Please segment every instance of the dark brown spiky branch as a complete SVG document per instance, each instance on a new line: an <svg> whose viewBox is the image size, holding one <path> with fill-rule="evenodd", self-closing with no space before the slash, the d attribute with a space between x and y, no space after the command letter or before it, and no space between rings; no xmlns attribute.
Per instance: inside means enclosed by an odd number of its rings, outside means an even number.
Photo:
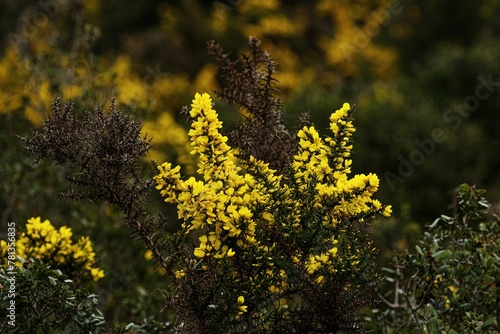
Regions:
<svg viewBox="0 0 500 334"><path fill-rule="evenodd" d="M165 255L167 250L172 250L164 234L166 222L166 217L153 217L147 213L144 203L145 198L150 192L153 182L150 178L143 179L140 172L139 163L151 147L150 140L140 135L141 125L118 110L113 100L110 109L106 112L100 109L86 112L82 117L77 116L72 102L67 102L63 105L58 98L53 104L53 114L45 120L41 131L34 131L32 137L22 139L26 149L34 155L37 163L43 160L52 159L59 165L65 168L66 178L73 187L63 195L74 199L87 199L94 202L105 201L117 205L124 213L127 224L133 228L132 235L141 238L162 266L170 273L172 264L172 254Z"/></svg>
<svg viewBox="0 0 500 334"><path fill-rule="evenodd" d="M240 60L231 60L230 54L224 52L221 46L212 41L208 43L208 51L216 59L222 88L214 91L220 98L243 109L247 115L247 120L238 124L234 129L227 134L231 145L239 148L243 158L251 155L270 164L271 168L275 169L280 173L297 150L296 134L286 128L282 119L282 102L276 95L279 91L274 87L277 81L274 76L276 63L272 59L270 54L260 48L260 41L255 38L250 38L249 43L250 52L242 55Z"/></svg>

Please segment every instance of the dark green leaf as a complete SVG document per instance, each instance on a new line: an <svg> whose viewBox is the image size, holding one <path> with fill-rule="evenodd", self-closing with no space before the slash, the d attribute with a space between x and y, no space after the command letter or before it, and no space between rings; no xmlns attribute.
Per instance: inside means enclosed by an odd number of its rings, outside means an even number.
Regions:
<svg viewBox="0 0 500 334"><path fill-rule="evenodd" d="M442 261L446 260L450 258L452 254L452 251L447 249L445 250L439 250L432 254L433 258L437 261Z"/></svg>

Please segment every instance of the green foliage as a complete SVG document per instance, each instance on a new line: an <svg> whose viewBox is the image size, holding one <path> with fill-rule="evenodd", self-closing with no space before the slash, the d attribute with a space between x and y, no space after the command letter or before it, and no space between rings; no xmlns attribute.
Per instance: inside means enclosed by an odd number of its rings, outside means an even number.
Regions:
<svg viewBox="0 0 500 334"><path fill-rule="evenodd" d="M452 217L443 215L430 225L413 253L408 251L402 256L396 258L392 268L384 268L387 273L386 280L393 288L381 298L381 307L373 309L369 312L368 321L369 327L379 333L499 333L499 325L500 293L498 289L500 274L500 222L498 216L490 217L484 216L490 206L483 196L484 191L464 184L457 189L454 203L455 213Z"/></svg>
<svg viewBox="0 0 500 334"><path fill-rule="evenodd" d="M97 296L75 288L73 281L69 280L60 270L51 269L50 265L44 263L39 259L31 259L24 263L22 267L0 268L0 318L4 319L0 325L0 332L21 333L105 333L105 320L97 308ZM15 327L8 323L14 319L8 316L15 314ZM15 301L14 307L15 311L11 313L11 300Z"/></svg>

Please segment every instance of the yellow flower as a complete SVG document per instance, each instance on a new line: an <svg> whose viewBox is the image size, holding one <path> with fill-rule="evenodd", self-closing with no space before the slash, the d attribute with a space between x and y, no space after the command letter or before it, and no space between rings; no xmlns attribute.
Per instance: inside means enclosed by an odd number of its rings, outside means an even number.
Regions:
<svg viewBox="0 0 500 334"><path fill-rule="evenodd" d="M97 281L105 276L103 270L98 268L92 268L91 271L91 275L94 281Z"/></svg>
<svg viewBox="0 0 500 334"><path fill-rule="evenodd" d="M144 254L144 258L148 261L151 261L153 258L153 252L149 249L147 250L146 250Z"/></svg>
<svg viewBox="0 0 500 334"><path fill-rule="evenodd" d="M453 292L454 295L456 296L459 289L457 286L451 285L447 287L449 288L448 289Z"/></svg>
<svg viewBox="0 0 500 334"><path fill-rule="evenodd" d="M392 212L392 207L391 205L387 205L384 209L384 211L382 213L383 216L386 217L390 217L390 216Z"/></svg>
<svg viewBox="0 0 500 334"><path fill-rule="evenodd" d="M176 270L175 277L178 279L184 277L186 274L187 273L183 270L178 270L177 272Z"/></svg>
<svg viewBox="0 0 500 334"><path fill-rule="evenodd" d="M235 252L231 249L228 250L226 255L228 256L226 257L231 257L235 255Z"/></svg>
<svg viewBox="0 0 500 334"><path fill-rule="evenodd" d="M197 257L202 258L206 255L205 251L199 248L196 248L194 251L194 255Z"/></svg>

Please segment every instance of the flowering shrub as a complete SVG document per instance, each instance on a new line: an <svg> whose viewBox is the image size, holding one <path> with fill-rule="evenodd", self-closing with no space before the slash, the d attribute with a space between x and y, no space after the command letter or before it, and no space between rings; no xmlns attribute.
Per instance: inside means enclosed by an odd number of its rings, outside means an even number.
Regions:
<svg viewBox="0 0 500 334"><path fill-rule="evenodd" d="M196 236L197 242L193 250L180 258L175 274L178 291L172 302L177 308L191 312L183 323L184 331L200 331L203 325L216 332L237 331L266 332L285 331L294 332L351 329L358 327L356 309L361 293L376 284L377 279L373 272L373 247L359 229L358 224L379 214L389 216L392 209L371 198L378 188L379 179L375 174L349 176L353 109L346 103L330 117L332 137L322 139L313 126L304 128L298 132L298 150L285 174L279 175L264 162L251 157L247 160L238 160L233 149L227 143L228 138L220 134L221 125L208 94L196 94L189 114L194 121L189 132L193 149L191 153L199 156L198 173L202 180L191 177L184 181L180 173L180 167L165 163L158 167L160 173L154 178L165 201L177 205L179 219L184 222L176 238Z"/></svg>
<svg viewBox="0 0 500 334"><path fill-rule="evenodd" d="M167 309L175 311L174 331L189 333L285 333L363 331L361 310L370 303L372 290L380 280L375 273L375 250L368 235L363 231L364 225L377 215L389 216L392 210L371 197L378 190L379 180L375 174L350 176L354 108L346 103L330 117L330 137L322 138L314 126L303 126L295 133L286 128L282 119L281 101L274 94L274 63L268 54L260 49L258 40L250 39L251 53L243 56L242 63L231 61L216 44L210 44L209 48L219 63L226 86L215 92L223 99L240 107L248 121L238 124L227 136L222 134L222 124L208 94L196 94L191 107L184 109L193 121L189 134L193 154L198 160L197 176L182 177L180 167L167 162L157 167L160 173L153 178L166 201L176 206L181 228L172 235L166 233L170 227L165 217L151 212L146 197L154 184L151 179L143 179L139 162L150 148L150 140L141 136L141 125L121 112L113 102L108 113L99 109L79 117L70 101L63 106L58 100L53 105L53 113L31 139L24 139L25 147L35 155L37 161L52 158L60 165L67 166L66 177L74 187L68 194L74 198L87 198L93 201L104 200L117 205L123 212L125 221L144 242L169 279L171 289L166 291Z"/></svg>
<svg viewBox="0 0 500 334"><path fill-rule="evenodd" d="M498 286L500 274L500 226L498 217L488 218L484 216L490 206L483 196L484 191L464 184L458 188L454 203L456 213L452 217L443 215L431 224L424 236L416 247L414 252L407 251L404 255L395 259L394 267L385 269L387 273L386 281L394 288L385 295L380 297L382 301L382 307L371 310L368 320L369 327L379 333L499 333L498 320L498 313L500 302Z"/></svg>
<svg viewBox="0 0 500 334"><path fill-rule="evenodd" d="M59 230L55 229L49 220L45 220L42 222L40 217L29 219L26 225L26 232L23 232L16 241L16 255L26 261L32 258L39 258L45 263L50 264L52 268L56 268L61 270L68 275L74 278L98 280L104 276L103 270L95 266L95 253L88 237L82 237L74 244L72 240L72 229L63 225ZM7 253L7 243L2 240L0 246L2 255ZM3 264L6 268L6 257L3 257ZM16 266L21 267L22 263L17 261Z"/></svg>

